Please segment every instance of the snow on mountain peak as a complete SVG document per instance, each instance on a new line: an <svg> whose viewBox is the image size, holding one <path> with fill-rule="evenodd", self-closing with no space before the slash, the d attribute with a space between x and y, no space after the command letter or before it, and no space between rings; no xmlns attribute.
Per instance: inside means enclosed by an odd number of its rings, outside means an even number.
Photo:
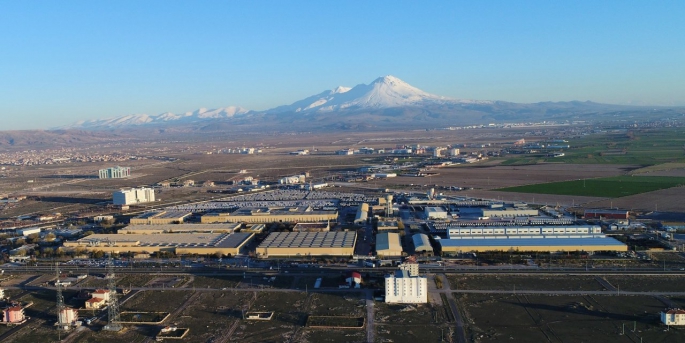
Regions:
<svg viewBox="0 0 685 343"><path fill-rule="evenodd" d="M341 86L320 93L295 102L289 105L281 106L261 112L266 114L291 113L324 113L341 110L353 110L378 109L404 107L414 107L449 104L480 103L486 103L479 101L457 100L431 94L417 88L392 75L387 75L376 79L368 84L360 84L352 88ZM236 116L249 115L251 111L235 106L214 109L200 108L194 111L177 114L169 112L151 116L145 114L129 115L109 119L93 120L78 123L71 127L88 128L107 128L175 122L180 123L192 122L200 120L221 119L231 118Z"/></svg>
<svg viewBox="0 0 685 343"><path fill-rule="evenodd" d="M338 87L332 90L331 93L332 94L339 94L344 93L352 89L351 87L339 86Z"/></svg>
<svg viewBox="0 0 685 343"><path fill-rule="evenodd" d="M372 109L411 106L417 106L427 102L438 102L455 101L451 99L427 93L391 75L387 75L376 79L368 85L361 84L351 88L341 86L298 101L289 105L281 106L268 110L267 113L302 112L328 112L345 109L361 109L368 108Z"/></svg>
<svg viewBox="0 0 685 343"><path fill-rule="evenodd" d="M247 114L250 110L235 106L229 106L210 110L205 108L201 108L191 112L187 112L180 114L175 114L171 112L167 112L152 116L145 114L134 114L113 118L96 120L82 121L75 123L71 128L113 128L129 126L134 126L152 124L158 124L172 122L190 122L196 120L230 118L239 115Z"/></svg>
<svg viewBox="0 0 685 343"><path fill-rule="evenodd" d="M390 75L385 75L387 76L380 77L373 81L372 83L376 83L393 84L405 84L407 83L398 78L394 76Z"/></svg>

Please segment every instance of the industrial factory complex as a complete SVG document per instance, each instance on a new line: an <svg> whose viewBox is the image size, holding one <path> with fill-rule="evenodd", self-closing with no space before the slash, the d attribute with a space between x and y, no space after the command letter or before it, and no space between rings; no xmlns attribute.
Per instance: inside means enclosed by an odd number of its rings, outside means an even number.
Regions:
<svg viewBox="0 0 685 343"><path fill-rule="evenodd" d="M259 258L317 256L376 256L380 258L399 259L412 255L428 257L437 256L449 256L471 252L501 251L506 252L569 252L574 251L597 252L605 251L624 252L629 249L625 244L605 234L601 226L566 216L551 208L530 206L526 203L494 201L436 196L434 190L425 194L389 194L372 197L361 194L329 192L318 190L272 190L264 192L236 197L234 201L226 201L174 206L164 209L145 212L131 218L129 225L119 229L117 234L95 234L64 243L65 247L79 248L91 251L149 253L165 251L181 254L217 254L230 255L253 254ZM591 217L624 214L617 211L597 211L587 211ZM125 191L145 193L145 189Z"/></svg>

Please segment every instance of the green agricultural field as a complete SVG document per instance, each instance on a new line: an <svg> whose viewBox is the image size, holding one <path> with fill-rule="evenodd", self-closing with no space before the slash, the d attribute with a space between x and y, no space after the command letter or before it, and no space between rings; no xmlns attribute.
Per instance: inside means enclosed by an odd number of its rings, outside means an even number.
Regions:
<svg viewBox="0 0 685 343"><path fill-rule="evenodd" d="M665 163L680 162L685 162L685 128L663 128L659 129L648 129L613 131L569 140L570 149L564 149L565 157L548 157L543 150L539 154L525 155L509 155L502 165L517 165L534 164L544 162L583 164L628 164L648 166Z"/></svg>
<svg viewBox="0 0 685 343"><path fill-rule="evenodd" d="M586 196L615 198L685 185L685 177L637 176L619 176L614 177L546 183L504 188L498 189L500 191L527 193L567 195Z"/></svg>

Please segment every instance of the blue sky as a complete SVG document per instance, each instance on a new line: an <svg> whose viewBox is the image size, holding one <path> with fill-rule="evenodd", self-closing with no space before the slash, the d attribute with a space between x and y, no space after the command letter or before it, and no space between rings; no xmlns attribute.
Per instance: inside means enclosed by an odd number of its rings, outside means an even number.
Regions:
<svg viewBox="0 0 685 343"><path fill-rule="evenodd" d="M168 111L179 113L203 107L212 108L233 105L259 110L286 104L339 85L351 86L370 82L379 76L394 75L425 91L455 98L523 102L585 100L618 104L685 105L685 1L430 1L96 1L7 1L0 1L0 130L55 127L84 119L104 118L136 113L157 114Z"/></svg>

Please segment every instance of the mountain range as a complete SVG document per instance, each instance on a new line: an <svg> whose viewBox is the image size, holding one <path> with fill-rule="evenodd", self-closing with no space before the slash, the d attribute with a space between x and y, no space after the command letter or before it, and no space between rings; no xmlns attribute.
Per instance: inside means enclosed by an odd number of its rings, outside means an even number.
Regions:
<svg viewBox="0 0 685 343"><path fill-rule="evenodd" d="M250 125L273 126L292 125L305 129L313 127L327 128L400 127L409 124L427 126L475 124L503 121L571 120L608 119L617 116L630 119L648 114L653 108L614 105L575 101L565 102L545 102L526 104L498 101L464 100L445 97L427 93L393 76L380 77L368 84L362 84L352 87L337 87L289 104L262 111L256 111L234 106L211 109L204 108L180 114L168 112L156 115L134 114L114 118L83 121L61 128L94 130L144 127L167 128L181 126L203 130L236 125Z"/></svg>

